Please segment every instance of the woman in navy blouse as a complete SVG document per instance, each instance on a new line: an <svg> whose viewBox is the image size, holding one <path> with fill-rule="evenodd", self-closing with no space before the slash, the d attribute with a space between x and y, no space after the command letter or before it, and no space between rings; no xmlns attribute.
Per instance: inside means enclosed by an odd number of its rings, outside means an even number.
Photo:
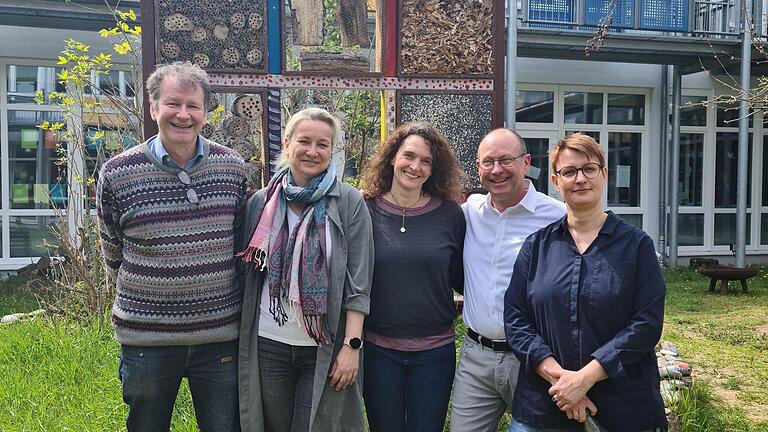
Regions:
<svg viewBox="0 0 768 432"><path fill-rule="evenodd" d="M590 413L604 431L666 431L666 420L659 388L659 380L654 351L662 330L665 289L653 243L648 235L602 208L602 195L608 176L604 155L598 143L586 135L574 134L561 139L550 153L553 183L567 204L567 213L564 218L531 235L521 249L505 299L505 330L508 342L521 362L521 368L512 408L513 422L509 432L582 430L584 422Z"/></svg>

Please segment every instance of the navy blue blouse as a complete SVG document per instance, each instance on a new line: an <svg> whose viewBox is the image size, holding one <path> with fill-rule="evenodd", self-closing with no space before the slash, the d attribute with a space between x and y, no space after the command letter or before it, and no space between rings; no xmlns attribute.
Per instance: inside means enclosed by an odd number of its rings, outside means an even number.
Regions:
<svg viewBox="0 0 768 432"><path fill-rule="evenodd" d="M647 234L608 212L607 218L597 237L582 255L579 251L565 225L566 217L532 234L523 245L515 265L509 288L505 295L504 323L507 341L522 364L513 402L512 414L515 419L534 427L580 430L583 425L567 418L552 401L548 391L550 384L536 373L536 368L547 356L553 356L564 369L577 371L595 358L602 366L609 378L595 384L587 394L599 409L595 418L604 428L617 431L640 431L662 427L666 424L654 348L661 335L664 311L665 285L652 241Z"/></svg>

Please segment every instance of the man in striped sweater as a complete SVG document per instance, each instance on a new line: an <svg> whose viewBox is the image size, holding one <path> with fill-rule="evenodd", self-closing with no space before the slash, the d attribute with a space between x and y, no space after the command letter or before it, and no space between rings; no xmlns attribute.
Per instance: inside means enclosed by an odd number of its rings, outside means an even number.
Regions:
<svg viewBox="0 0 768 432"><path fill-rule="evenodd" d="M99 177L97 199L99 226L106 269L117 285L112 317L116 338L121 345L120 374L124 401L130 406L127 422L128 431L168 431L179 384L184 376L188 378L199 427L203 431L238 431L237 376L237 344L242 295L236 275L234 244L246 193L246 178L243 159L234 151L198 135L205 123L210 93L207 73L191 63L176 63L159 67L147 80L151 116L158 124L159 134L140 145L127 150L105 163Z"/></svg>

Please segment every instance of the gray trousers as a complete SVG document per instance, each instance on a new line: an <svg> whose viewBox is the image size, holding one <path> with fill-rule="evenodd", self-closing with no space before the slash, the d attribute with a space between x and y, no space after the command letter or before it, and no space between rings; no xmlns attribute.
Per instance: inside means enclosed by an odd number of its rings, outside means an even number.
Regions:
<svg viewBox="0 0 768 432"><path fill-rule="evenodd" d="M497 352L483 346L465 336L462 346L459 362L456 370L451 408L451 432L495 432L502 414L511 406L518 375L520 363L512 352Z"/></svg>

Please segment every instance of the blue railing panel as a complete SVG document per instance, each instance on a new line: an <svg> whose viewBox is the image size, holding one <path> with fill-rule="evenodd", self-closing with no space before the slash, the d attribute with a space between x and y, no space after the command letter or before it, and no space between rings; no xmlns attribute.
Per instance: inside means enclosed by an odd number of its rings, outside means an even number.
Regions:
<svg viewBox="0 0 768 432"><path fill-rule="evenodd" d="M528 19L535 21L561 22L566 23L572 23L574 18L573 9L573 0L530 0L528 7Z"/></svg>
<svg viewBox="0 0 768 432"><path fill-rule="evenodd" d="M609 27L634 28L634 0L615 0L615 7L612 14L612 21ZM605 17L611 13L611 0L585 0L585 24L590 25L598 25L602 23Z"/></svg>
<svg viewBox="0 0 768 432"><path fill-rule="evenodd" d="M641 0L640 5L641 16L640 25L641 29L663 30L674 31L687 32L689 27L689 0Z"/></svg>
<svg viewBox="0 0 768 432"><path fill-rule="evenodd" d="M546 28L552 28L571 29L574 27L569 24L574 22L574 8L573 6L574 0L529 0L528 9L528 20L533 21L540 21L553 22L553 24L531 23L529 27ZM565 23L563 24L555 24L557 23Z"/></svg>

